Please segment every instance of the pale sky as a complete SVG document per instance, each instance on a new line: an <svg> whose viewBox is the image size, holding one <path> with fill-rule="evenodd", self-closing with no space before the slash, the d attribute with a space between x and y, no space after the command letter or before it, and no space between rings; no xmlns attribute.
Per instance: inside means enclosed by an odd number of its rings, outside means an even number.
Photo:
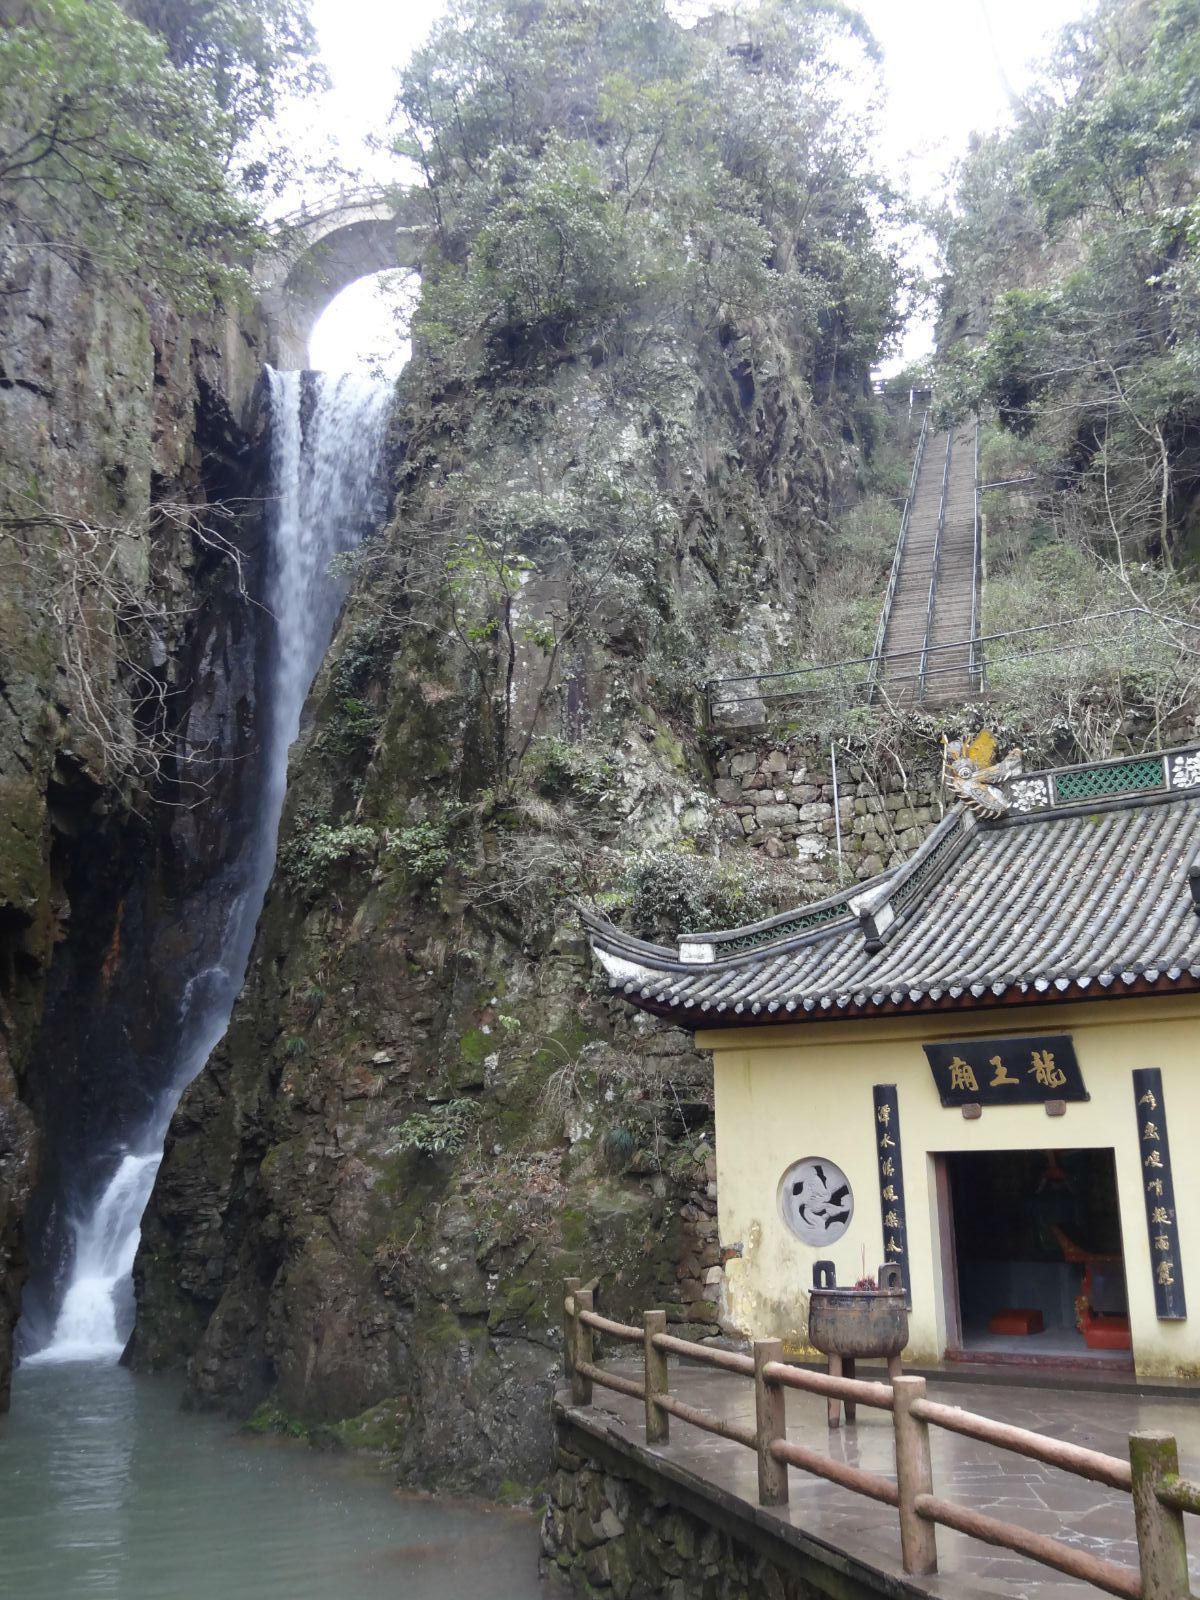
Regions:
<svg viewBox="0 0 1200 1600"><path fill-rule="evenodd" d="M932 195L973 131L988 131L1006 120L1010 91L1019 95L1029 81L1028 62L1040 55L1058 30L1086 9L1086 0L857 0L883 50L886 99L879 136L885 165L896 177L906 176L916 192ZM383 132L394 95L395 75L444 8L441 0L312 0L312 14L334 87L311 121L334 130L343 158L377 172L389 170L365 143ZM309 352L313 366L339 371L397 344L391 305L370 279L346 289L317 325ZM906 356L922 354L930 334L915 329L906 347Z"/></svg>

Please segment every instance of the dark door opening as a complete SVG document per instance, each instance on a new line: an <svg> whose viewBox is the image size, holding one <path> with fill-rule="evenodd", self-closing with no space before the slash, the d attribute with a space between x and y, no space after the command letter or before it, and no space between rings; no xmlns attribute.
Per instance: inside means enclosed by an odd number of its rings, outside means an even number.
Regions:
<svg viewBox="0 0 1200 1600"><path fill-rule="evenodd" d="M1131 1366L1129 1329L1114 1156L1109 1149L953 1153L943 1156L956 1287L958 1317L948 1316L948 1326L959 1329L961 1349L947 1352L965 1360L1102 1361Z"/></svg>

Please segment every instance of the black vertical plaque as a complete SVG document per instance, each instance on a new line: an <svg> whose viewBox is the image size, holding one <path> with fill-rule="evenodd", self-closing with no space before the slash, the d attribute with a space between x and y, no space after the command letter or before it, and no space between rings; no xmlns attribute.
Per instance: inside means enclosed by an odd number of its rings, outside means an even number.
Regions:
<svg viewBox="0 0 1200 1600"><path fill-rule="evenodd" d="M1138 1136L1139 1162L1147 1222L1156 1310L1159 1320L1183 1320L1187 1317L1164 1096L1160 1069L1134 1069L1133 1080Z"/></svg>
<svg viewBox="0 0 1200 1600"><path fill-rule="evenodd" d="M893 1084L873 1085L873 1126L879 1176L880 1202L884 1247L883 1260L885 1265L896 1265L900 1268L908 1309L912 1304L909 1260L897 1087Z"/></svg>

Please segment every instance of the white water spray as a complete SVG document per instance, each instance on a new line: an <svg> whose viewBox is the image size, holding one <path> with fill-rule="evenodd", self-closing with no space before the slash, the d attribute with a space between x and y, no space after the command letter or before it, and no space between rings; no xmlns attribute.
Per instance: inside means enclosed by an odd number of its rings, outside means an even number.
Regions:
<svg viewBox="0 0 1200 1600"><path fill-rule="evenodd" d="M74 1225L74 1257L72 1273L49 1346L27 1358L32 1364L84 1360L117 1361L123 1349L122 1327L127 1333L132 1313L132 1269L140 1234L140 1219L147 1204L162 1150L146 1155L125 1154L91 1214Z"/></svg>
<svg viewBox="0 0 1200 1600"><path fill-rule="evenodd" d="M146 1121L112 1157L113 1173L89 1212L73 1220L74 1254L69 1281L49 1345L25 1359L35 1363L117 1360L133 1324L132 1267L167 1128L180 1096L224 1034L246 971L257 920L273 872L279 823L287 784L288 750L298 734L305 698L330 642L345 587L328 573L330 560L357 543L370 512L392 383L349 374L332 377L268 370L272 424L272 507L266 601L275 623L259 800L226 916L221 963L191 975L182 990L177 1041L166 1084Z"/></svg>

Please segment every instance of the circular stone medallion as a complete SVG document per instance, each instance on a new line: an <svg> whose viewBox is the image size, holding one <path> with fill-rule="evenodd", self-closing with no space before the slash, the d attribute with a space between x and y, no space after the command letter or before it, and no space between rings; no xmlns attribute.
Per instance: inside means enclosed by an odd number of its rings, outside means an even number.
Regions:
<svg viewBox="0 0 1200 1600"><path fill-rule="evenodd" d="M835 1243L846 1233L853 1215L853 1196L848 1180L840 1167L824 1157L805 1157L791 1164L784 1173L779 1185L778 1200L780 1212L789 1230L806 1245L819 1246Z"/></svg>

